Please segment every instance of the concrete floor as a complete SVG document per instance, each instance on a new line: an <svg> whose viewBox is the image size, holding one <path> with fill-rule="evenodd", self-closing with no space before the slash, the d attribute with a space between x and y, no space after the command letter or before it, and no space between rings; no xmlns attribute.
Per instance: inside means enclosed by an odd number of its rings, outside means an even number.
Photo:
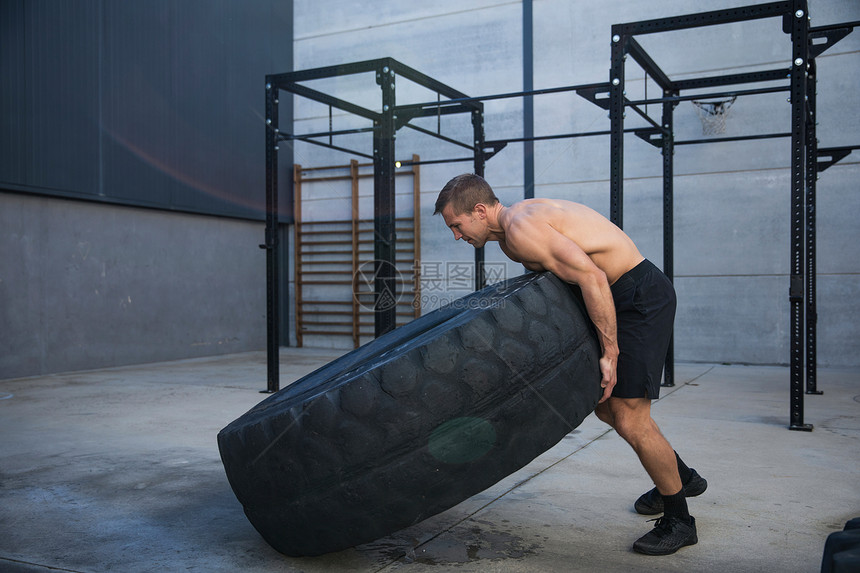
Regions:
<svg viewBox="0 0 860 573"><path fill-rule="evenodd" d="M677 451L711 483L706 494L689 502L698 524L700 543L667 557L645 557L630 551L631 543L654 525L632 511L633 500L652 485L629 447L593 415L551 450L500 483L444 513L369 545L315 558L288 558L272 550L250 525L230 489L219 458L215 437L221 428L265 397L265 354L248 354L0 381L0 572L77 571L323 572L538 572L602 571L817 572L826 536L860 513L860 370L820 370L821 396L806 396L805 421L816 426L812 433L787 430L789 374L787 368L691 364L676 365L677 384L653 405L654 416ZM282 386L336 357L336 352L308 349L282 350Z"/></svg>

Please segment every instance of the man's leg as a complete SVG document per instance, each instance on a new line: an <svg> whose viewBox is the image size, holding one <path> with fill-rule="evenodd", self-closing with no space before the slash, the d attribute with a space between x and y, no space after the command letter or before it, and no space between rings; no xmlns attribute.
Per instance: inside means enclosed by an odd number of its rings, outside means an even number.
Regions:
<svg viewBox="0 0 860 573"><path fill-rule="evenodd" d="M650 415L650 400L645 398L628 399L612 397L595 410L598 418L611 425L633 448L646 471L655 483L665 505L665 516L658 521L655 529L638 540L634 545L635 550L643 553L661 555L673 553L682 547L697 542L695 520L689 515L675 452L662 434Z"/></svg>
<svg viewBox="0 0 860 573"><path fill-rule="evenodd" d="M612 397L596 409L597 416L610 425L631 445L643 466L662 495L671 495L681 491L682 486L674 450L660 431L650 414L651 401L646 398L638 398L630 399Z"/></svg>

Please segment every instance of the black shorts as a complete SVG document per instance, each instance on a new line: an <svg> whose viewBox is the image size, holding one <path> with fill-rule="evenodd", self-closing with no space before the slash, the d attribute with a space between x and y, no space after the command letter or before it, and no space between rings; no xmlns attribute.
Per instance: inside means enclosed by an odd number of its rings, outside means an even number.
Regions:
<svg viewBox="0 0 860 573"><path fill-rule="evenodd" d="M618 279L611 287L617 318L617 336L620 354L617 369L617 383L612 392L612 397L658 399L662 373L672 332L676 306L676 295L672 284L662 271L646 259Z"/></svg>

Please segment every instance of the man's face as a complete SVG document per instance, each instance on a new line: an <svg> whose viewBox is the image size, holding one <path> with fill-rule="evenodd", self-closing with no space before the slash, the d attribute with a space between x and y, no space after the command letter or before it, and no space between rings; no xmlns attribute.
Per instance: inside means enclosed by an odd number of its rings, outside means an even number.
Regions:
<svg viewBox="0 0 860 573"><path fill-rule="evenodd" d="M452 206L449 204L442 209L441 214L446 223L454 234L456 240L462 239L477 248L483 247L487 241L488 226L485 218L481 216L479 210L474 210L470 213L459 214L455 214Z"/></svg>

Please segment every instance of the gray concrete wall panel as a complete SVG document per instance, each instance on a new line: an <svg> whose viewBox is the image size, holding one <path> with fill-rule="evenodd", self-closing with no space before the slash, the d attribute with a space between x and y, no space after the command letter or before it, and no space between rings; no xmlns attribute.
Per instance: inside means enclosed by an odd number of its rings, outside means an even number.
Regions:
<svg viewBox="0 0 860 573"><path fill-rule="evenodd" d="M787 300L787 277L777 276L739 277L723 276L691 277L675 278L678 303L675 325L675 342L676 360L683 361L721 362L764 364L788 362L789 336L789 316Z"/></svg>
<svg viewBox="0 0 860 573"><path fill-rule="evenodd" d="M265 258L257 246L263 233L260 223L177 214L13 194L0 195L0 379L263 349L265 342Z"/></svg>

